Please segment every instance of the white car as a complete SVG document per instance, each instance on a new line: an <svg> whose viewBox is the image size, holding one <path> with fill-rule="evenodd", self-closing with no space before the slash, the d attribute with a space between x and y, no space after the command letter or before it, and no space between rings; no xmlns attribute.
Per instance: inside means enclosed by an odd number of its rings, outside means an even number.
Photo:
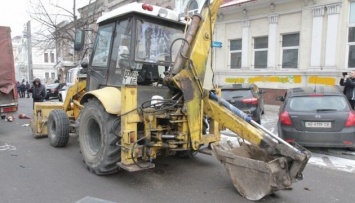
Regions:
<svg viewBox="0 0 355 203"><path fill-rule="evenodd" d="M73 85L72 83L67 83L66 85L62 87L62 90L61 88L58 95L58 99L60 102L64 102L66 98L67 92L69 87Z"/></svg>

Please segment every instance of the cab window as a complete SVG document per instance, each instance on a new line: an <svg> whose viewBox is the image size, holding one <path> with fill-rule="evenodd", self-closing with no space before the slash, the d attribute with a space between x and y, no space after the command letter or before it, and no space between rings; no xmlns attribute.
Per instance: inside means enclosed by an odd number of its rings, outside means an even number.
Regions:
<svg viewBox="0 0 355 203"><path fill-rule="evenodd" d="M100 28L98 31L94 48L93 52L93 56L91 64L92 69L97 73L104 77L106 77L107 70L108 66L110 49L111 41L112 40L113 28L114 24L111 24Z"/></svg>

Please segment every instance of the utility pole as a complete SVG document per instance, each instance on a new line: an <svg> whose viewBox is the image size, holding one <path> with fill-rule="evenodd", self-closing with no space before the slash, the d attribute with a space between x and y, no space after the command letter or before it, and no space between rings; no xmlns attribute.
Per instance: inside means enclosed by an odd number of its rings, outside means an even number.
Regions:
<svg viewBox="0 0 355 203"><path fill-rule="evenodd" d="M73 10L74 24L74 32L76 32L77 27L77 23L76 8L76 0L74 0L73 3ZM75 63L75 51L73 51L73 63Z"/></svg>
<svg viewBox="0 0 355 203"><path fill-rule="evenodd" d="M31 38L32 40L31 31L31 24L29 20L27 23L27 45L28 61L28 65L29 77L29 81L33 81L33 69L32 52L32 42Z"/></svg>

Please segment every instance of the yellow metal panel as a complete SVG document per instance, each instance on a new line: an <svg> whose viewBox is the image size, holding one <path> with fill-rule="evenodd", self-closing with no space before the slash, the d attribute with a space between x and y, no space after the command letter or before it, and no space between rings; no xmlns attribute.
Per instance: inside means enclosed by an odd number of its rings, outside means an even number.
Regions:
<svg viewBox="0 0 355 203"><path fill-rule="evenodd" d="M132 122L131 116L132 117L136 117L138 112L133 110L137 108L137 87L135 86L124 86L121 88L122 98L120 95L120 100L117 102L122 104L120 111L125 112L129 112L131 113L126 114L121 117L121 133L122 137L121 142L122 147L121 158L121 163L125 165L129 165L134 164L134 163L131 157L131 150L134 144L137 140L137 123Z"/></svg>
<svg viewBox="0 0 355 203"><path fill-rule="evenodd" d="M47 136L48 132L47 131L47 122L49 115L52 110L59 109L63 109L63 103L61 102L38 102L34 104L33 118L31 121L31 128L33 133L35 137L42 137Z"/></svg>
<svg viewBox="0 0 355 203"><path fill-rule="evenodd" d="M91 95L99 99L102 104L107 112L111 114L120 114L121 112L121 92L118 88L112 87L106 87L104 88L88 92L83 96L86 97L90 97L90 95Z"/></svg>
<svg viewBox="0 0 355 203"><path fill-rule="evenodd" d="M84 95L86 86L86 80L79 81L79 82L76 80L75 84L69 87L67 92L65 101L63 101L63 107L65 111L69 111L67 110L71 109L70 104L71 101L74 100L80 101L81 97Z"/></svg>

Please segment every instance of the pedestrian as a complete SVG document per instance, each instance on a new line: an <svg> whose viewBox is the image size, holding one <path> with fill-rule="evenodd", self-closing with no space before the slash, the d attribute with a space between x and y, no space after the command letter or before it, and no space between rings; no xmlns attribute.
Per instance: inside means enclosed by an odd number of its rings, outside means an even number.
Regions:
<svg viewBox="0 0 355 203"><path fill-rule="evenodd" d="M352 108L353 109L354 109L355 103L355 70L351 70L350 75L343 73L343 77L341 78L340 83L341 86L344 86L344 90L343 91L347 98Z"/></svg>
<svg viewBox="0 0 355 203"><path fill-rule="evenodd" d="M26 86L24 80L23 80L20 87L21 94L21 98L25 98Z"/></svg>
<svg viewBox="0 0 355 203"><path fill-rule="evenodd" d="M43 102L45 98L46 94L45 84L41 84L41 82L39 78L36 78L33 82L32 99L33 97L33 106L34 108L34 103L37 102Z"/></svg>
<svg viewBox="0 0 355 203"><path fill-rule="evenodd" d="M30 85L28 81L26 81L26 86L27 98L30 98L29 92L30 88Z"/></svg>
<svg viewBox="0 0 355 203"><path fill-rule="evenodd" d="M21 85L19 81L18 80L16 84L17 88L18 96L21 97Z"/></svg>

